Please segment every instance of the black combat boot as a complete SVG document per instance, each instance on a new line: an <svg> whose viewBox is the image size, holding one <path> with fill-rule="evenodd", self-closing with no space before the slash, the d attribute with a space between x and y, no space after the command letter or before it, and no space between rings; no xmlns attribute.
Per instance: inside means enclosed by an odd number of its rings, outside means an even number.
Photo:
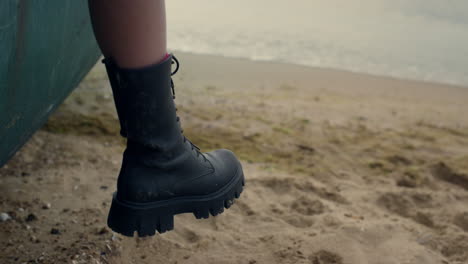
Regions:
<svg viewBox="0 0 468 264"><path fill-rule="evenodd" d="M112 90L115 104L121 128L120 133L123 137L126 137L125 112L125 108L126 106L124 102L123 103L124 97L122 88L119 84L118 68L112 58L106 58L101 61L105 65L109 81L111 85Z"/></svg>
<svg viewBox="0 0 468 264"><path fill-rule="evenodd" d="M176 58L171 56L161 63L138 69L122 69L110 60L104 62L107 67L121 124L121 134L127 137L127 147L124 153L121 171L118 178L117 191L114 195L107 223L111 229L126 236L132 236L136 230L139 236L150 236L155 234L155 230L162 233L173 229L173 215L183 213L193 213L196 218L208 218L210 213L214 216L231 206L235 198L238 198L243 189L244 177L241 164L232 152L224 149L203 153L183 135L174 102L174 87L171 77L171 66L173 59L178 65Z"/></svg>

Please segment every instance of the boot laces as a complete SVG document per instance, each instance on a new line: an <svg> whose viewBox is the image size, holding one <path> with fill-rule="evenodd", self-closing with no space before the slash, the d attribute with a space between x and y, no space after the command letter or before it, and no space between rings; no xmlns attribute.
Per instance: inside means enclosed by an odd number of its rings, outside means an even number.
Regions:
<svg viewBox="0 0 468 264"><path fill-rule="evenodd" d="M201 155L203 157L204 161L207 161L206 157L201 152L200 148L193 143L183 134L184 130L182 128L181 131L180 131L183 136L184 143L188 141L191 145L191 149L196 151L197 155L197 157ZM180 63L174 55L172 55L172 60L171 64L176 64L176 66L175 70L171 72L171 76L175 75L178 72ZM173 98L175 101L176 96L175 95L175 87L172 77L171 79L171 86ZM176 115L176 120L180 127L181 127L181 124L179 116ZM175 108L176 112L178 111L177 107Z"/></svg>

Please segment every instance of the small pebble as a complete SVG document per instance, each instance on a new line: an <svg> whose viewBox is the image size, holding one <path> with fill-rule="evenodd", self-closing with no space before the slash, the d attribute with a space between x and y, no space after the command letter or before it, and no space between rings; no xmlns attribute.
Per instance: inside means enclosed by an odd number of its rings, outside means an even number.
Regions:
<svg viewBox="0 0 468 264"><path fill-rule="evenodd" d="M60 234L60 230L55 228L52 228L50 232L51 234L55 235L59 235Z"/></svg>
<svg viewBox="0 0 468 264"><path fill-rule="evenodd" d="M30 238L30 241L34 243L39 243L40 242L39 239L36 239L38 238L32 235Z"/></svg>
<svg viewBox="0 0 468 264"><path fill-rule="evenodd" d="M109 232L107 228L103 227L97 231L97 234L100 235L107 234Z"/></svg>
<svg viewBox="0 0 468 264"><path fill-rule="evenodd" d="M19 213L20 212L24 212L24 209L22 208L18 208Z"/></svg>
<svg viewBox="0 0 468 264"><path fill-rule="evenodd" d="M31 214L28 215L25 220L27 222L29 222L37 220L37 216L35 216L35 215L31 213Z"/></svg>
<svg viewBox="0 0 468 264"><path fill-rule="evenodd" d="M49 203L45 203L42 207L42 209L47 210L45 209L50 209L51 208L51 204Z"/></svg>
<svg viewBox="0 0 468 264"><path fill-rule="evenodd" d="M0 213L0 221L3 222L4 222L11 219L10 215L6 213Z"/></svg>

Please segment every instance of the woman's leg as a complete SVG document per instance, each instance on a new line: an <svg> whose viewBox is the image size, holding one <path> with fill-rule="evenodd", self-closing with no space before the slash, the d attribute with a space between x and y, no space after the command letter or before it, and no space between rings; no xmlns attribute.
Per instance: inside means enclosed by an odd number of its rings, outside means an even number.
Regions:
<svg viewBox="0 0 468 264"><path fill-rule="evenodd" d="M166 55L166 25L165 0L89 0L89 5L92 22L96 38L103 54L106 57L111 57L121 68L137 68L153 64L163 60Z"/></svg>
<svg viewBox="0 0 468 264"><path fill-rule="evenodd" d="M118 177L116 194L113 198L107 223L111 229L124 235L132 236L136 230L140 236L154 235L156 230L161 233L173 229L173 215L192 212L197 218L207 218L209 214L216 215L227 209L240 194L243 188L244 178L241 164L232 152L225 150L216 150L209 153L203 153L182 134L179 118L176 113L174 87L171 77L178 69L178 60L166 53L166 29L164 0L89 0L90 11L97 40L106 59L104 60L114 94L117 110L121 124L121 134L127 138L127 147L124 153L121 170ZM172 62L176 63L176 69L172 69Z"/></svg>

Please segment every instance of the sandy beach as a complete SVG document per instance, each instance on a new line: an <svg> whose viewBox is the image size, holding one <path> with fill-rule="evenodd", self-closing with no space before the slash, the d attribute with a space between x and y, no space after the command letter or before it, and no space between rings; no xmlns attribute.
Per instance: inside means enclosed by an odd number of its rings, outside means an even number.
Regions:
<svg viewBox="0 0 468 264"><path fill-rule="evenodd" d="M468 262L468 88L366 75L334 70L305 67L286 64L177 53L182 68L175 77L176 101L186 136L205 151L221 147L231 149L242 159L247 185L240 199L220 216L196 221L193 215L180 215L175 218L175 230L149 238L127 238L113 233L106 226L106 220L120 165L124 142L118 135L119 127L111 92L103 66L98 64L46 124L0 171L0 213L6 213L10 219L0 222L0 263L231 263L394 264L459 264Z"/></svg>

